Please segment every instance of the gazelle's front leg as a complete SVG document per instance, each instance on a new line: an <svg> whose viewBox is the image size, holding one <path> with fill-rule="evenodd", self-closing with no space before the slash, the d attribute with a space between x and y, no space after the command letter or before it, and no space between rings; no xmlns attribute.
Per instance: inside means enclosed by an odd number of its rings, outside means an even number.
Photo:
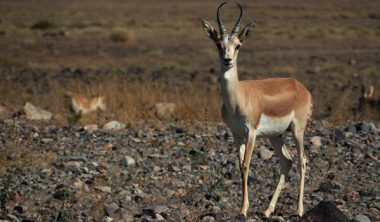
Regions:
<svg viewBox="0 0 380 222"><path fill-rule="evenodd" d="M249 129L248 135L247 142L245 147L243 160L240 166L242 181L242 205L240 211L241 214L245 216L247 215L247 211L249 206L248 193L248 178L250 163L254 146L256 135L256 130L254 129ZM242 146L240 152L240 154L242 150Z"/></svg>

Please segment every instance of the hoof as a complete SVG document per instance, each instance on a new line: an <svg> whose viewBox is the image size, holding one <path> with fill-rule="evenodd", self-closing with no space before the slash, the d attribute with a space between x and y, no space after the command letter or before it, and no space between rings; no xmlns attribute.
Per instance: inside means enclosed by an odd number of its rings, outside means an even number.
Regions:
<svg viewBox="0 0 380 222"><path fill-rule="evenodd" d="M240 214L236 216L236 220L241 221L239 222L243 222L247 221L247 216L243 214Z"/></svg>
<svg viewBox="0 0 380 222"><path fill-rule="evenodd" d="M300 217L304 216L303 215L303 209L297 209L296 215Z"/></svg>
<svg viewBox="0 0 380 222"><path fill-rule="evenodd" d="M268 209L263 212L263 213L266 218L269 218L273 211L270 209Z"/></svg>

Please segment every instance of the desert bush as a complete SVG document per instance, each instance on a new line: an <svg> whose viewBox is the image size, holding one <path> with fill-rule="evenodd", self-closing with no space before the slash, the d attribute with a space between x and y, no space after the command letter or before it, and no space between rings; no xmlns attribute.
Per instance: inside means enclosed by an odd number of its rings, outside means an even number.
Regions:
<svg viewBox="0 0 380 222"><path fill-rule="evenodd" d="M122 29L117 29L112 32L110 37L112 41L117 42L126 42L128 43L133 41L134 40L134 36L132 32L128 30Z"/></svg>
<svg viewBox="0 0 380 222"><path fill-rule="evenodd" d="M40 30L46 30L51 29L56 27L57 26L53 23L47 20L40 20L38 21L31 26L31 29Z"/></svg>

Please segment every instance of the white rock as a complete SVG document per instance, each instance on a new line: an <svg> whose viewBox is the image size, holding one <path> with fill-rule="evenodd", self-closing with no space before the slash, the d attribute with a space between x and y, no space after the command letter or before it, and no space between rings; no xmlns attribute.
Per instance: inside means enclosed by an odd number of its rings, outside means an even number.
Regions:
<svg viewBox="0 0 380 222"><path fill-rule="evenodd" d="M112 222L113 220L113 218L111 217L105 216L103 220L105 222Z"/></svg>
<svg viewBox="0 0 380 222"><path fill-rule="evenodd" d="M126 126L126 125L117 121L111 121L107 123L103 126L103 130L115 131L124 129Z"/></svg>
<svg viewBox="0 0 380 222"><path fill-rule="evenodd" d="M202 218L202 221L205 222L212 222L216 221L214 217L210 216L206 216Z"/></svg>
<svg viewBox="0 0 380 222"><path fill-rule="evenodd" d="M176 112L177 108L176 104L172 103L159 103L155 104L155 112L157 117L161 119L167 119L173 117L173 114Z"/></svg>
<svg viewBox="0 0 380 222"><path fill-rule="evenodd" d="M23 110L24 114L25 112L26 118L26 119L33 120L51 120L53 115L49 112L40 108L36 107L30 103L28 102L24 105Z"/></svg>
<svg viewBox="0 0 380 222"><path fill-rule="evenodd" d="M84 126L84 130L86 130L88 132L93 132L97 130L98 130L98 125L94 124L92 124Z"/></svg>
<svg viewBox="0 0 380 222"><path fill-rule="evenodd" d="M165 221L165 218L159 214L155 214L156 219L155 220L161 221Z"/></svg>
<svg viewBox="0 0 380 222"><path fill-rule="evenodd" d="M264 160L267 160L271 158L272 157L274 153L268 149L264 147L262 147L258 150L259 154L258 152L259 159L260 158Z"/></svg>
<svg viewBox="0 0 380 222"><path fill-rule="evenodd" d="M321 137L317 136L313 136L310 140L313 146L317 147L317 148L321 147L322 143Z"/></svg>
<svg viewBox="0 0 380 222"><path fill-rule="evenodd" d="M121 164L123 165L121 166L135 166L136 164L136 163L135 159L130 156L126 155L122 160Z"/></svg>
<svg viewBox="0 0 380 222"><path fill-rule="evenodd" d="M112 191L111 187L107 186L96 186L95 189L99 190L106 193L112 193Z"/></svg>

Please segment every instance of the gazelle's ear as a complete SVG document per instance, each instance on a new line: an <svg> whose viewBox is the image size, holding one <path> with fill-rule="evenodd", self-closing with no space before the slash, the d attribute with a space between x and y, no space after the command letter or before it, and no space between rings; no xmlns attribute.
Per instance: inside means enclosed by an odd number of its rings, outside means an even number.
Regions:
<svg viewBox="0 0 380 222"><path fill-rule="evenodd" d="M254 27L255 27L255 23L254 22L250 22L250 23L245 26L245 27L240 33L238 37L241 42L242 42L248 38L250 32L253 31Z"/></svg>
<svg viewBox="0 0 380 222"><path fill-rule="evenodd" d="M214 41L217 41L218 37L218 35L214 27L208 22L204 20L200 21L202 22L202 26L204 31L206 35Z"/></svg>

